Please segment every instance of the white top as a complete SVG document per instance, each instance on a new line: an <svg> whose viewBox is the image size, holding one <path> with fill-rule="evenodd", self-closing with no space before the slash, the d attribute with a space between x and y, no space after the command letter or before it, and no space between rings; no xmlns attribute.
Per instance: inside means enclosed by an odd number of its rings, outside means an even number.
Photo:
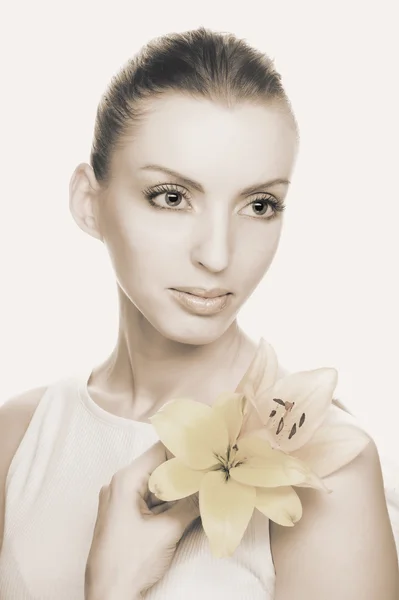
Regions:
<svg viewBox="0 0 399 600"><path fill-rule="evenodd" d="M24 437L11 463L6 483L6 504L3 547L0 556L0 600L84 600L84 572L97 514L99 490L102 486L109 483L114 473L128 464L159 439L152 425L116 416L99 407L88 394L87 383L89 375L62 379L51 384L40 401ZM169 570L161 581L151 588L143 597L153 600L201 600L213 598L231 600L273 600L275 573L270 549L269 520L256 509L242 541L231 558L213 558L200 521L196 520L181 540Z"/></svg>

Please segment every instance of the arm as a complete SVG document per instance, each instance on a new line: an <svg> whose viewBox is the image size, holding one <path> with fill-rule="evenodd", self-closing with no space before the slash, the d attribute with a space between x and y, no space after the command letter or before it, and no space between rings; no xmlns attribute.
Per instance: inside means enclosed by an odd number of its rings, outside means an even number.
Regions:
<svg viewBox="0 0 399 600"><path fill-rule="evenodd" d="M325 479L326 486L333 490L330 495L307 488L295 488L303 504L303 517L293 528L282 527L270 522L272 551L276 574L275 600L399 600L399 577L397 553L387 509L379 456L375 444L372 440L362 453L351 463Z"/></svg>

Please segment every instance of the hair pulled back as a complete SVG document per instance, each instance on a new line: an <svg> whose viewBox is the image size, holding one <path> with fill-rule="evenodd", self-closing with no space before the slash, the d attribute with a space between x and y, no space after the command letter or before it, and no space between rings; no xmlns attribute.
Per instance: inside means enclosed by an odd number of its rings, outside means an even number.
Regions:
<svg viewBox="0 0 399 600"><path fill-rule="evenodd" d="M109 176L111 153L122 141L124 135L131 131L133 126L149 113L150 106L146 100L151 100L168 91L174 91L196 98L204 98L221 103L229 107L243 101L260 102L282 100L292 113L289 101L282 85L280 75L275 69L271 59L231 33L215 32L201 26L197 29L179 33L171 33L153 39L128 61L112 79L101 99L97 111L90 159L97 181L106 184Z"/></svg>

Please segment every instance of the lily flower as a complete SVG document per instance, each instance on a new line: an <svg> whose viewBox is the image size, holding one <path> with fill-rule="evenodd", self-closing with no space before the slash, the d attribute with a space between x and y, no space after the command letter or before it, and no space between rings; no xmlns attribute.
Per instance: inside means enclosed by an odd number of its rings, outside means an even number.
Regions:
<svg viewBox="0 0 399 600"><path fill-rule="evenodd" d="M268 442L250 434L244 437L239 436L246 406L244 394L228 393L219 396L212 407L189 399L175 400L168 403L150 419L160 439L174 456L156 468L149 478L149 488L159 499L167 501L176 500L199 492L199 505L203 528L209 540L213 554L219 557L231 555L241 540L255 507L280 525L292 526L302 515L302 505L291 485L308 486L326 490L324 484L307 466L304 462L272 448Z"/></svg>
<svg viewBox="0 0 399 600"><path fill-rule="evenodd" d="M248 410L242 426L242 434L249 431L267 441L273 447L303 460L321 478L326 477L353 460L372 439L358 425L352 416L332 404L333 395L337 382L338 375L335 368L322 368L289 374L277 379L278 367L276 354L271 345L261 338L257 351L247 371L235 391L244 393L253 410Z"/></svg>
<svg viewBox="0 0 399 600"><path fill-rule="evenodd" d="M301 501L292 486L310 487L329 492L321 477L341 467L357 455L370 439L365 434L353 435L358 431L353 424L342 425L339 418L325 419L337 381L336 369L321 369L289 375L277 381L277 358L271 346L262 339L253 360L235 392L227 392L220 395L212 406L189 399L179 399L168 402L150 419L160 439L174 457L161 464L150 476L148 489L160 499L166 501L177 500L199 492L199 507L203 527L210 543L212 553L218 557L230 556L241 541L255 508L279 525L292 526L302 517Z"/></svg>

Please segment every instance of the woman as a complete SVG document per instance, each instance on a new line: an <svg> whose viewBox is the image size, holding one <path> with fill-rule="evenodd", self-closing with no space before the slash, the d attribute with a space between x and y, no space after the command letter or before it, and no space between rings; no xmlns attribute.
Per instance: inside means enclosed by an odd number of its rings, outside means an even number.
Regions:
<svg viewBox="0 0 399 600"><path fill-rule="evenodd" d="M136 502L130 518L125 499L136 494L148 501L144 479L153 468L133 461L158 440L148 420L167 400L183 396L211 404L220 391L235 389L255 354L256 344L237 326L237 313L269 268L278 247L284 207L298 149L297 126L279 76L268 58L234 37L200 29L153 40L115 76L99 105L90 164L79 164L71 178L70 209L79 228L106 245L117 278L120 315L118 340L108 359L80 379L70 378L25 394L2 407L3 482L7 479L3 545L0 557L0 587L5 598L83 599L85 576L88 600L133 598L144 591L147 598L237 598L394 600L397 581L397 558L386 506L377 450L372 442L354 462L327 479L335 494L324 496L302 488L303 519L292 529L271 524L256 512L238 549L230 559L213 559L195 511L188 513L171 535L170 525L187 505L166 506L168 534L160 535L161 524L138 519ZM154 565L148 563L149 540L154 540ZM171 554L188 525L168 570ZM169 548L163 560L158 547Z"/></svg>

